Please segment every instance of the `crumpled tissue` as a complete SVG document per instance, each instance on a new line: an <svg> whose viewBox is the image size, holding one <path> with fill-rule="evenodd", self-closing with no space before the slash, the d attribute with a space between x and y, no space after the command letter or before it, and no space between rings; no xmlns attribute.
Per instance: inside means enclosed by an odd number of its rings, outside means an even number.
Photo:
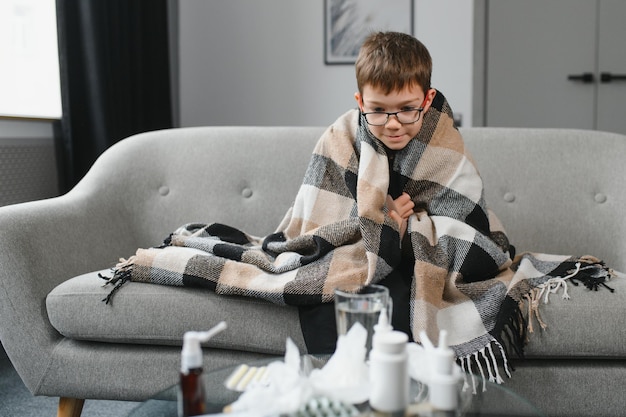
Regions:
<svg viewBox="0 0 626 417"><path fill-rule="evenodd" d="M284 361L274 361L267 365L267 371L268 384L254 385L247 389L230 407L231 412L251 412L258 415L268 416L295 412L300 406L308 401L313 395L313 389L301 369L301 359L298 348L292 340L287 339Z"/></svg>
<svg viewBox="0 0 626 417"><path fill-rule="evenodd" d="M312 370L309 379L314 388L315 392L321 395L350 404L359 404L368 400L370 387L369 380L369 368L366 362L366 348L367 330L357 321L346 334L338 336L336 351L323 368Z"/></svg>
<svg viewBox="0 0 626 417"><path fill-rule="evenodd" d="M295 413L302 406L313 398L323 396L350 404L358 404L367 401L369 396L369 371L366 362L366 348L367 330L357 322L346 334L338 337L336 350L322 369L314 369L308 374L303 368L298 348L291 339L287 339L284 361L276 361L267 365L268 384L251 385L230 407L231 412L246 412L261 416Z"/></svg>

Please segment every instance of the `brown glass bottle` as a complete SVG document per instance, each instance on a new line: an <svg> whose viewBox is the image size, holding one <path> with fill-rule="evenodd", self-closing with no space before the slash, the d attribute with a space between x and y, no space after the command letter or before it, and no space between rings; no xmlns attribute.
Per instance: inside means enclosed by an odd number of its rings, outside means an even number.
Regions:
<svg viewBox="0 0 626 417"><path fill-rule="evenodd" d="M180 385L181 397L179 403L180 408L179 413L179 417L188 417L206 414L205 392L202 377L202 368L191 368L187 373L181 372L180 377Z"/></svg>

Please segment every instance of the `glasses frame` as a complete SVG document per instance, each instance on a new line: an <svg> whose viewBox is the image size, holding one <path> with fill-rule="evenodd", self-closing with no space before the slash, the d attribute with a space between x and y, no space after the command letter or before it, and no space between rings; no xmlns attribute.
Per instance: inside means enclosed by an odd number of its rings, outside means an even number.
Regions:
<svg viewBox="0 0 626 417"><path fill-rule="evenodd" d="M419 108L408 110L402 110L394 112L384 112L380 111L364 112L360 113L364 116L364 118L367 124L371 126L385 126L389 121L390 116L395 116L399 123L403 125L413 124L418 122L420 120L422 112L424 111L424 107L419 107ZM417 119L411 122L403 122L398 118L398 114L401 113L413 112L414 111L418 111ZM380 115L385 114L386 118L384 122L379 124L370 123L366 116L372 114L378 114Z"/></svg>

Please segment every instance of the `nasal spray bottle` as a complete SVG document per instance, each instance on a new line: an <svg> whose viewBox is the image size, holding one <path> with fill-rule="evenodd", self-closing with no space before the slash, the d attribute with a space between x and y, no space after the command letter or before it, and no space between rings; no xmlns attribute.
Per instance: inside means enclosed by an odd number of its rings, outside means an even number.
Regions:
<svg viewBox="0 0 626 417"><path fill-rule="evenodd" d="M370 388L369 405L376 411L394 415L403 416L409 402L409 383L407 346L408 336L403 332L395 331L389 323L386 309L382 309L378 324L374 326L373 345L369 358L370 380Z"/></svg>
<svg viewBox="0 0 626 417"><path fill-rule="evenodd" d="M205 388L202 380L203 362L201 342L205 342L227 327L226 323L222 321L211 329L203 332L189 331L184 334L183 346L181 356L180 386L178 406L179 412L179 417L187 417L201 415L206 413L205 394Z"/></svg>
<svg viewBox="0 0 626 417"><path fill-rule="evenodd" d="M431 406L437 410L446 411L452 411L457 409L458 403L458 391L459 375L455 375L454 371L455 356L454 351L448 346L446 330L440 330L438 346L435 348L424 332L420 332L420 337L430 359L431 366L428 387L428 395Z"/></svg>

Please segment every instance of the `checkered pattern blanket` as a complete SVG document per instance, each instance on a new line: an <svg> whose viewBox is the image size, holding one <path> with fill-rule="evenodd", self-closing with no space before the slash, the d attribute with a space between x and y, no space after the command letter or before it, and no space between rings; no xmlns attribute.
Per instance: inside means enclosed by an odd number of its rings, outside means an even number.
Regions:
<svg viewBox="0 0 626 417"><path fill-rule="evenodd" d="M441 329L447 330L449 343L462 363L485 363L493 380L500 380L496 357L502 358L508 374L504 344L518 346L524 331L518 306L526 297L532 305L533 293L558 285L558 280L581 278L590 286L602 285L611 272L595 259L525 253L513 259L508 240L497 220L487 209L481 177L453 122L451 110L442 94L438 93L431 108L425 113L421 132L390 161L383 146L370 132L357 110L349 111L328 128L316 145L303 181L293 204L275 233L262 237L255 237L235 228L221 224L188 224L175 231L160 248L139 249L134 256L118 265L110 282L115 285L110 297L127 280L172 285L209 287L217 293L262 298L278 304L300 305L332 302L334 287L341 286L355 289L381 281L400 264L402 252L408 250L414 257L410 316L413 335L417 341L422 330L435 342ZM408 220L408 238L400 239L398 224L390 218L386 204L391 170L400 175L401 188L411 196L415 204L415 213Z"/></svg>

